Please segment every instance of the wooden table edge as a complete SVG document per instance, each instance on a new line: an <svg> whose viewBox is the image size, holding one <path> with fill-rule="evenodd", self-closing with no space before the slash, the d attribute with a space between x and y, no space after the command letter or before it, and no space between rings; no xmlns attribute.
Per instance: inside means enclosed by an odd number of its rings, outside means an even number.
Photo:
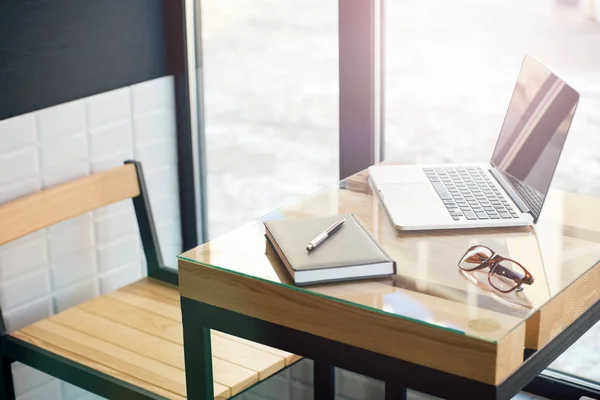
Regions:
<svg viewBox="0 0 600 400"><path fill-rule="evenodd" d="M479 339L454 331L447 330L391 315L316 294L294 289L280 284L197 263L186 259L179 259L180 293L183 297L326 338L410 362L489 384L497 385L501 382L522 364L525 339L525 324L521 324L500 341L492 342ZM348 320L354 321L349 327ZM399 341L405 345L398 346Z"/></svg>

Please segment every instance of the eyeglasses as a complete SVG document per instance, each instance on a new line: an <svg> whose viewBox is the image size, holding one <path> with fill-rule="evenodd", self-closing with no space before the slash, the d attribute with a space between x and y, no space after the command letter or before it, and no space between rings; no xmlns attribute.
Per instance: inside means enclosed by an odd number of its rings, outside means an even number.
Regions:
<svg viewBox="0 0 600 400"><path fill-rule="evenodd" d="M488 276L488 281L493 288L503 293L508 293L516 290L521 291L523 284L531 285L534 281L533 276L520 264L513 260L505 258L497 254L488 247L481 245L476 245L469 248L459 261L458 266L461 270L468 272L482 271L489 267Z"/></svg>

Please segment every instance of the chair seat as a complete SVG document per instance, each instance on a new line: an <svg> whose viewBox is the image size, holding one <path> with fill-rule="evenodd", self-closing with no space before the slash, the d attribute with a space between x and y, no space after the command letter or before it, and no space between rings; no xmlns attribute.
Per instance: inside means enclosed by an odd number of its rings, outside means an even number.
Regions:
<svg viewBox="0 0 600 400"><path fill-rule="evenodd" d="M179 399L186 398L182 325L178 288L147 279L143 279L126 287L96 298L15 332L13 336L54 353L165 397ZM296 355L212 330L212 355L215 398L224 399L239 393L300 359Z"/></svg>

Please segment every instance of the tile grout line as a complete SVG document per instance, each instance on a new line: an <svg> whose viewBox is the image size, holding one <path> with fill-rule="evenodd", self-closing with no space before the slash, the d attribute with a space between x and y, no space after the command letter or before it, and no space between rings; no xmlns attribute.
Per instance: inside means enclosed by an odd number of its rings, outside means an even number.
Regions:
<svg viewBox="0 0 600 400"><path fill-rule="evenodd" d="M96 223L93 211L87 212L90 223L88 229L90 229L90 243L89 243L92 254L92 259L94 274L95 276L92 277L94 286L98 295L101 293L99 276L98 255L95 230ZM87 98L83 100L83 113L85 132L85 137L86 143L88 175L92 174L92 164L91 136L90 119L88 115L89 108L90 106L89 101Z"/></svg>
<svg viewBox="0 0 600 400"><path fill-rule="evenodd" d="M107 278L114 275L118 272L123 273L133 267L135 263L136 272L139 272L139 265L140 261L138 257L137 259L130 261L126 263L110 269L104 272L100 276L100 278ZM109 293L113 291L118 289L113 289L106 292ZM136 275L136 279L140 277ZM118 287L123 287L122 285ZM103 296L104 294L100 295Z"/></svg>
<svg viewBox="0 0 600 400"><path fill-rule="evenodd" d="M51 311L53 315L56 311L54 306L53 297L54 289L52 284L51 273L51 259L48 232L45 227L42 231L44 242L44 248L46 256L47 282L50 293L49 296L51 303ZM36 150L37 148L36 156L37 168L39 180L39 185L40 191L43 187L42 168L41 162L43 147L41 144L40 125L39 114L36 112L35 119L36 143Z"/></svg>
<svg viewBox="0 0 600 400"><path fill-rule="evenodd" d="M50 246L48 234L48 230L45 227L42 231L44 242L44 248L46 256L46 270L47 272L46 277L49 293L47 301L49 302L50 308L50 314L52 315L56 313L56 309L54 301L54 290L51 277L51 263ZM39 190L43 190L44 186L42 170L42 160L41 162L43 147L41 142L40 127L41 127L40 122L39 113L35 112L35 118L36 146L36 155L37 169L39 181ZM62 385L58 383L59 393L62 399L63 394L62 391ZM59 382L58 378L54 378L45 385L55 382ZM22 394L22 397L34 390L39 389L39 387ZM27 304L30 304L40 299L35 299Z"/></svg>

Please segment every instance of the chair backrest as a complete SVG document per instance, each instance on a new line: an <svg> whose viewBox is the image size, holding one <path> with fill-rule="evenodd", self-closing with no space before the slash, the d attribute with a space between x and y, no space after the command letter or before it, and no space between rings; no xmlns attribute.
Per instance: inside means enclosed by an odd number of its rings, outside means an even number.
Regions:
<svg viewBox="0 0 600 400"><path fill-rule="evenodd" d="M133 202L137 221L146 260L148 276L178 286L178 275L176 270L165 267L163 263L141 164L135 161L126 161L123 166L65 183L0 205L0 246L43 228L113 203L130 198ZM0 306L0 336L6 334L6 328Z"/></svg>
<svg viewBox="0 0 600 400"><path fill-rule="evenodd" d="M124 199L137 197L140 193L135 164L127 164L117 168L85 177L38 192L10 202L0 206L0 245L4 244L38 230L79 215Z"/></svg>
<svg viewBox="0 0 600 400"><path fill-rule="evenodd" d="M47 189L4 204L0 205L0 245L4 244L43 228L93 210L128 198L132 198L147 266L148 276L174 285L178 284L177 271L164 266L160 249L141 163L130 160L123 166L82 178Z"/></svg>

